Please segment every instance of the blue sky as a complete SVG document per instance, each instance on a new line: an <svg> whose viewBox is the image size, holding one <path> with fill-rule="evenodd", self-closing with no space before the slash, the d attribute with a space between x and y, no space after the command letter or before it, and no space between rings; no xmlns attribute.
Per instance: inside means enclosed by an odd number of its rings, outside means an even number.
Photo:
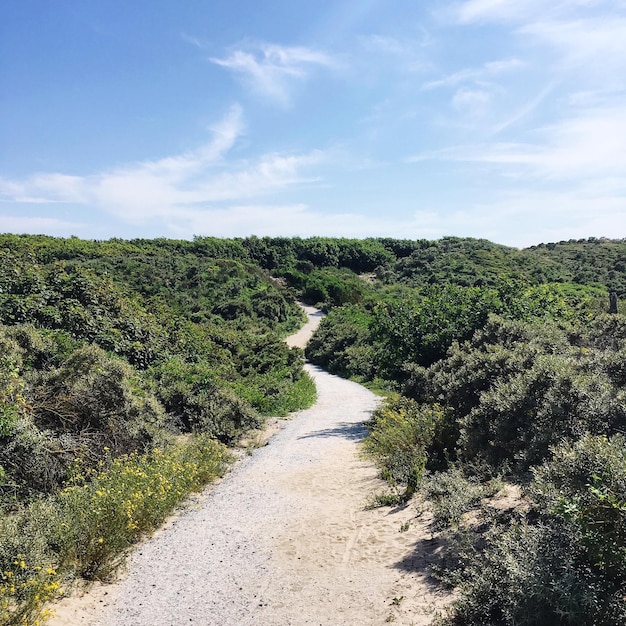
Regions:
<svg viewBox="0 0 626 626"><path fill-rule="evenodd" d="M626 2L622 0L330 0L53 0L1 0L0 11L0 231L100 238L274 235L425 238L434 239L447 235L482 237L517 247L588 236L626 238Z"/></svg>

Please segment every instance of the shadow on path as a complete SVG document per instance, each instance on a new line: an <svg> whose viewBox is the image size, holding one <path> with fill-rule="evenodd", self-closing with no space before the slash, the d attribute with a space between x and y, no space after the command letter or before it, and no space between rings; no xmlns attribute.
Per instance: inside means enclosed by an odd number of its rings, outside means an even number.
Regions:
<svg viewBox="0 0 626 626"><path fill-rule="evenodd" d="M367 434L367 429L363 423L353 423L343 422L332 428L324 429L309 433L297 438L300 439L323 438L340 437L349 440L361 440L365 438Z"/></svg>

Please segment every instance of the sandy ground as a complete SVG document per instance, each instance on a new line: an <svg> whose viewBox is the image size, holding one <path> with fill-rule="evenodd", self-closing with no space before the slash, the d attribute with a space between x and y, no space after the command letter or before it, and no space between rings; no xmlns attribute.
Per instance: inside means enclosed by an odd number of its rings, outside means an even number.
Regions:
<svg viewBox="0 0 626 626"><path fill-rule="evenodd" d="M379 400L360 385L332 376L313 366L306 366L318 387L319 402L312 408L294 415L265 446L244 457L227 477L187 505L186 509L134 552L120 581L95 587L87 595L65 599L56 607L57 617L50 622L54 626L81 625L100 626L178 626L184 624L239 626L430 624L436 610L446 604L446 596L424 572L438 547L428 530L430 519L414 505L391 510L387 508L366 510L367 499L385 488L372 465L359 457L359 443L364 435L363 423ZM310 324L290 340L290 345L303 345L322 315L309 308Z"/></svg>

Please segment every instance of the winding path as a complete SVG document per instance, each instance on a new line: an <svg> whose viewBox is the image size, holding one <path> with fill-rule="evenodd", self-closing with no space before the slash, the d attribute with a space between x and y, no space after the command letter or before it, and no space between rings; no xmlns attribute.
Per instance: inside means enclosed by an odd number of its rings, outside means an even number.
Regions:
<svg viewBox="0 0 626 626"><path fill-rule="evenodd" d="M377 397L358 384L335 377L307 363L306 368L317 384L319 400L315 406L292 417L269 443L243 459L227 477L204 494L180 516L144 544L129 559L126 576L119 582L102 588L88 609L78 609L70 616L63 608L54 624L90 624L96 626L179 626L185 624L236 626L266 626L402 624L430 624L435 609L446 601L431 585L423 570L434 548L425 535L428 519L417 518L415 508L366 510L367 497L383 488L372 465L359 457L358 445L364 434L363 422L377 404ZM290 345L303 345L320 321L320 313L308 308L309 324L289 340Z"/></svg>

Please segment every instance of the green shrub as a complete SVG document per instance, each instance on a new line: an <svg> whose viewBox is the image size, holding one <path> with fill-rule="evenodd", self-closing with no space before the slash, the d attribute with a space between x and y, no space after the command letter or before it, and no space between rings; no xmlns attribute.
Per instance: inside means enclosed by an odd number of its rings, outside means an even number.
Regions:
<svg viewBox="0 0 626 626"><path fill-rule="evenodd" d="M458 626L469 626L490 624L539 626L552 625L585 626L589 624L608 626L626 623L626 440L620 434L610 438L585 434L576 442L565 444L555 449L553 458L535 470L535 477L529 492L536 503L526 519L493 524L485 536L483 550L456 556L460 568L455 574L459 595L447 624Z"/></svg>
<svg viewBox="0 0 626 626"><path fill-rule="evenodd" d="M479 405L461 420L461 435L459 441L462 457L467 460L482 456L495 466L508 461L522 471L543 461L549 454L549 449L563 439L577 439L587 431L599 434L614 432L626 425L626 394L615 389L609 380L600 373L578 371L577 362L571 358L555 355L541 355L530 369L499 381L481 395Z"/></svg>
<svg viewBox="0 0 626 626"><path fill-rule="evenodd" d="M142 536L158 527L176 506L192 492L197 491L225 472L231 457L222 445L205 436L194 436L164 450L155 449L146 454L134 453L117 457L108 465L102 460L98 467L81 472L82 463L78 462L71 483L59 493L46 499L37 501L11 515L0 518L0 623L13 626L41 623L50 614L44 604L58 596L63 584L77 577L91 580L107 578L122 562L129 547Z"/></svg>
<svg viewBox="0 0 626 626"><path fill-rule="evenodd" d="M163 410L155 398L140 389L135 372L131 366L119 359L111 358L101 349L93 345L79 348L58 368L42 373L32 386L31 398L35 422L42 428L49 428L68 433L85 433L86 439L100 448L107 446L116 454L143 448L151 441L153 431L164 425L165 417Z"/></svg>
<svg viewBox="0 0 626 626"><path fill-rule="evenodd" d="M438 423L442 420L442 411L437 407L421 406L406 397L393 401L388 401L373 413L368 436L364 443L364 452L374 460L381 470L382 477L394 486L405 486L407 496L412 494L423 477L426 465L428 450L433 441Z"/></svg>
<svg viewBox="0 0 626 626"><path fill-rule="evenodd" d="M86 441L79 442L72 436L56 435L42 431L34 425L30 418L21 418L15 421L11 435L0 439L0 464L5 470L5 479L0 486L0 506L12 509L22 500L45 493L51 493L58 489L66 478L68 465L75 456L85 452ZM97 458L101 453L94 450L94 454Z"/></svg>
<svg viewBox="0 0 626 626"><path fill-rule="evenodd" d="M59 552L62 569L72 571L89 580L106 578L119 564L126 549L141 536L157 527L180 501L224 472L229 458L224 447L206 436L198 436L188 442L168 450L155 449L146 455L133 454L115 458L107 469L83 478L89 482L82 482L81 476L74 477L74 484L59 493L60 522L57 527L56 548Z"/></svg>
<svg viewBox="0 0 626 626"><path fill-rule="evenodd" d="M13 432L16 422L20 416L28 413L28 406L24 396L24 390L25 384L13 359L3 354L0 358L0 437L7 437Z"/></svg>
<svg viewBox="0 0 626 626"><path fill-rule="evenodd" d="M247 402L228 389L218 386L214 369L204 361L195 362L186 362L179 358L173 358L149 370L153 388L155 393L182 432L201 432L214 436L224 442L230 442L244 430L256 427L261 423L258 415Z"/></svg>
<svg viewBox="0 0 626 626"><path fill-rule="evenodd" d="M553 520L532 525L525 522L515 523L505 530L496 527L484 537L486 544L485 550L466 567L461 577L463 581L457 590L458 598L453 605L452 615L443 622L450 626L584 626L590 625L609 626L626 623L626 605L623 600L624 588L595 570L581 541L579 530L574 525Z"/></svg>
<svg viewBox="0 0 626 626"><path fill-rule="evenodd" d="M322 321L319 327L309 342L306 349L306 355L309 360L333 373L348 377L358 377L366 379L372 379L374 371L374 349L370 342L370 333L369 329L372 319L370 314L358 306L351 305L334 308Z"/></svg>
<svg viewBox="0 0 626 626"><path fill-rule="evenodd" d="M574 443L564 445L556 449L553 459L536 470L532 493L543 509L563 518L577 527L581 534L581 540L591 559L594 566L615 580L621 580L626 586L626 439L621 434L610 438L586 434Z"/></svg>
<svg viewBox="0 0 626 626"><path fill-rule="evenodd" d="M24 626L40 624L51 614L45 607L46 603L58 597L61 590L61 580L56 568L58 561L49 544L50 534L58 520L58 510L53 502L37 502L20 513L0 518L0 623L6 626Z"/></svg>
<svg viewBox="0 0 626 626"><path fill-rule="evenodd" d="M451 526L458 525L464 513L468 512L477 506L483 498L493 495L501 484L496 479L484 484L474 477L467 478L459 467L453 467L446 471L428 475L421 486L421 491L425 497L432 502L434 517L433 521L434 527L438 530Z"/></svg>

